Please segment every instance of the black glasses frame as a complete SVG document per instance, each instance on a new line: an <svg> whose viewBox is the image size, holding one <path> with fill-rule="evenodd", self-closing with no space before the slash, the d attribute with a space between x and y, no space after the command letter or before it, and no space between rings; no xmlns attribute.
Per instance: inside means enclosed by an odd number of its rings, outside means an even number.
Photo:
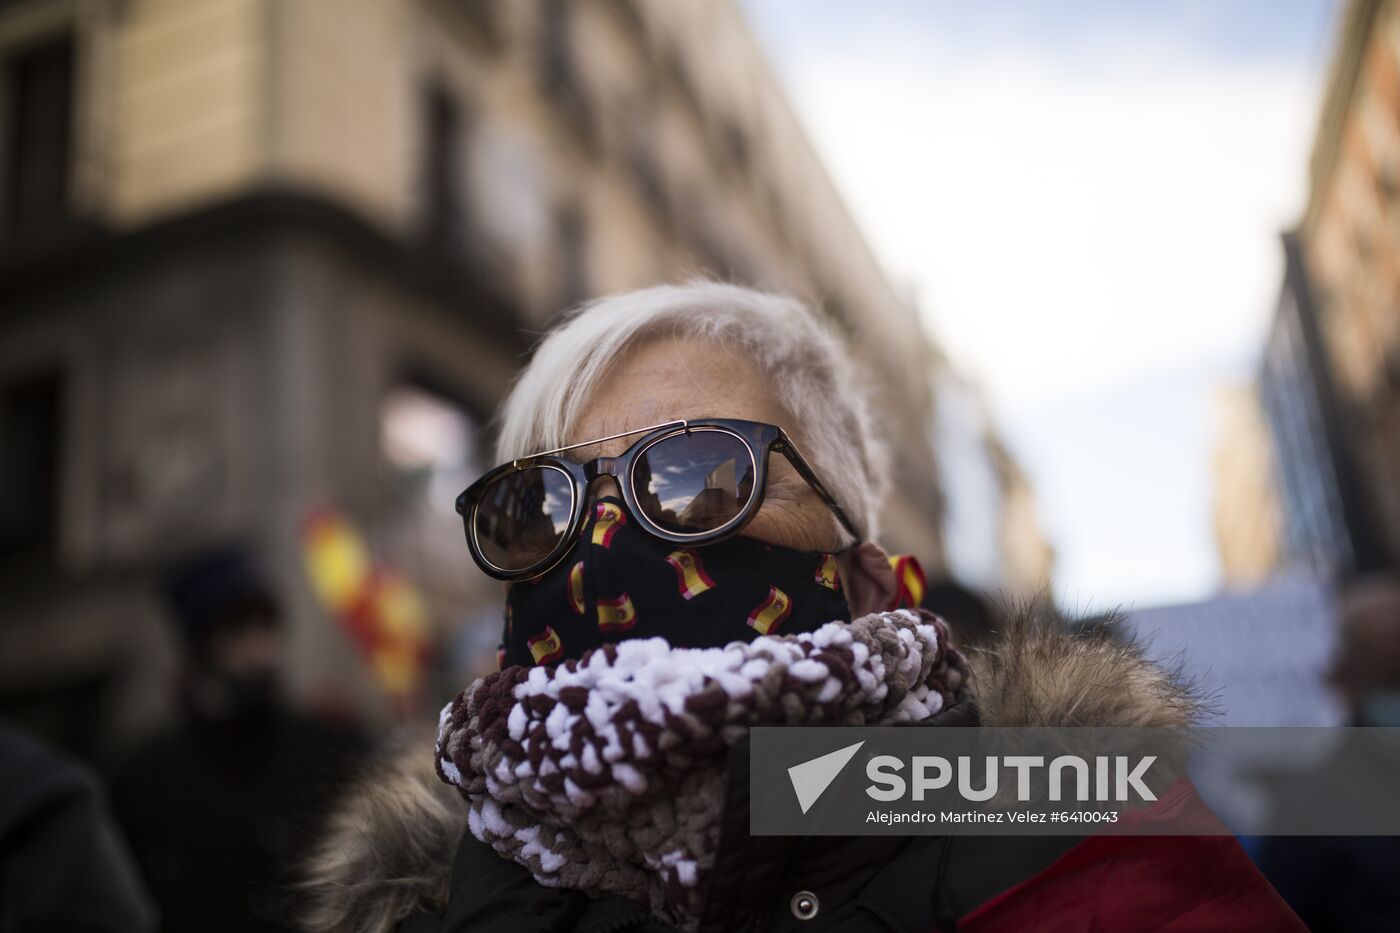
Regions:
<svg viewBox="0 0 1400 933"><path fill-rule="evenodd" d="M466 539L474 561L491 577L512 581L533 578L552 568L566 555L587 516L588 491L598 478L610 475L617 482L627 515L653 536L670 543L700 545L715 543L739 533L758 511L765 498L769 452L781 452L858 543L861 539L858 529L809 466L788 435L777 425L734 419L705 418L673 421L586 441L516 459L491 470L457 496L455 508L463 518ZM754 469L753 493L735 517L714 530L689 533L669 531L650 520L639 506L632 477L638 457L653 445L680 434L689 434L699 431L718 431L738 438L747 447ZM505 475L541 467L556 469L569 477L572 497L570 522L554 548L541 560L525 568L513 570L498 567L486 558L476 539L476 513L487 489ZM557 456L565 451L638 434L644 435L618 456L579 462Z"/></svg>

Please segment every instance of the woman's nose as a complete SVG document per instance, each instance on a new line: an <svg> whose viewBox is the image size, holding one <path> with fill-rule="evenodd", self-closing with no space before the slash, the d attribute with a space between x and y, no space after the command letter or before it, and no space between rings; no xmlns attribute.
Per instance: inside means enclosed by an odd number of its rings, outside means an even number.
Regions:
<svg viewBox="0 0 1400 933"><path fill-rule="evenodd" d="M602 476L595 481L590 492L590 503L595 502L602 496L620 497L620 490L616 481L613 476Z"/></svg>

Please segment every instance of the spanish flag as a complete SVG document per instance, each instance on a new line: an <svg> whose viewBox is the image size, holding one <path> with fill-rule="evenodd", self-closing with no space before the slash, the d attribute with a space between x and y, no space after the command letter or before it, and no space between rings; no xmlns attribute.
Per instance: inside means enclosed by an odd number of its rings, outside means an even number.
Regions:
<svg viewBox="0 0 1400 933"><path fill-rule="evenodd" d="M583 561L581 560L574 564L569 573L569 596L570 604L576 614L582 615L585 613L583 575Z"/></svg>
<svg viewBox="0 0 1400 933"><path fill-rule="evenodd" d="M563 646L559 637L552 627L547 626L542 633L527 640L527 645L536 664L546 664L557 660L563 655Z"/></svg>
<svg viewBox="0 0 1400 933"><path fill-rule="evenodd" d="M408 697L417 686L429 647L426 611L416 589L400 573L382 566L376 574L371 613L376 629L371 657L371 662L380 682L391 695Z"/></svg>
<svg viewBox="0 0 1400 933"><path fill-rule="evenodd" d="M636 624L636 614L631 599L626 592L612 599L598 599L597 604L598 628L604 632L617 632L630 630Z"/></svg>
<svg viewBox="0 0 1400 933"><path fill-rule="evenodd" d="M926 591L926 577L917 559L912 555L891 555L889 559L898 587L895 597L886 609L913 608L921 605Z"/></svg>
<svg viewBox="0 0 1400 933"><path fill-rule="evenodd" d="M314 592L323 605L338 614L351 613L363 600L373 572L373 560L362 536L345 515L330 507L319 507L311 511L303 522L301 531L305 566Z"/></svg>
<svg viewBox="0 0 1400 933"><path fill-rule="evenodd" d="M676 570L679 592L687 601L716 586L715 582L707 574L699 557L693 550L683 549L672 552L665 560Z"/></svg>
<svg viewBox="0 0 1400 933"><path fill-rule="evenodd" d="M592 543L606 548L610 547L611 541L618 529L626 524L626 515L616 503L608 502L598 502L596 506L596 521L593 528L592 537Z"/></svg>
<svg viewBox="0 0 1400 933"><path fill-rule="evenodd" d="M316 597L349 635L381 687L410 709L432 649L432 634L426 606L415 586L401 573L387 563L375 560L363 534L345 514L328 505L311 509L301 524L302 554L307 576Z"/></svg>
<svg viewBox="0 0 1400 933"><path fill-rule="evenodd" d="M774 586L770 586L768 596L762 603L751 612L746 621L748 625L763 635L767 635L777 628L790 615L792 608L791 600L786 593Z"/></svg>
<svg viewBox="0 0 1400 933"><path fill-rule="evenodd" d="M837 568L836 558L834 554L825 554L814 575L815 582L834 591L840 591L841 584Z"/></svg>

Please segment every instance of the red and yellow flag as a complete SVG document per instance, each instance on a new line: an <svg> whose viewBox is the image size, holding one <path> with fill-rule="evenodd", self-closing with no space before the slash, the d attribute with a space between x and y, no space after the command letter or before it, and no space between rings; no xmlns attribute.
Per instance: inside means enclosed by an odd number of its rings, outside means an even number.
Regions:
<svg viewBox="0 0 1400 933"><path fill-rule="evenodd" d="M415 586L397 570L373 558L362 534L342 512L330 507L319 507L310 512L301 527L303 561L312 590L321 604L331 612L352 639L384 691L403 701L411 697L419 684L431 650L431 633L426 609Z"/></svg>
<svg viewBox="0 0 1400 933"><path fill-rule="evenodd" d="M921 566L913 555L891 555L889 560L897 582L897 592L887 609L912 608L921 605L926 591L926 578Z"/></svg>
<svg viewBox="0 0 1400 933"><path fill-rule="evenodd" d="M536 664L546 664L557 660L563 655L563 644L556 632L551 627L547 626L542 633L527 639L527 645Z"/></svg>
<svg viewBox="0 0 1400 933"><path fill-rule="evenodd" d="M372 614L376 631L376 643L371 653L371 662L380 682L391 695L408 697L418 685L430 646L426 610L415 587L401 573L382 566L376 575L373 597L374 606Z"/></svg>
<svg viewBox="0 0 1400 933"><path fill-rule="evenodd" d="M611 541L618 529L626 524L626 515L616 503L608 502L598 502L596 506L596 521L593 528L592 537L592 543L606 548L610 547Z"/></svg>
<svg viewBox="0 0 1400 933"><path fill-rule="evenodd" d="M323 605L338 614L352 613L363 600L373 569L372 559L361 535L344 515L328 506L312 510L302 525L303 560L313 591Z"/></svg>
<svg viewBox="0 0 1400 933"><path fill-rule="evenodd" d="M715 587L715 583L706 572L698 554L688 549L683 549L672 552L665 560L677 571L678 589L683 598L689 600Z"/></svg>
<svg viewBox="0 0 1400 933"><path fill-rule="evenodd" d="M763 635L771 633L789 616L792 610L791 600L785 592L770 584L768 597L751 612L746 621L748 625Z"/></svg>
<svg viewBox="0 0 1400 933"><path fill-rule="evenodd" d="M570 571L568 580L569 584L569 602L575 613L583 615L586 609L584 601L583 560L580 560L574 564Z"/></svg>
<svg viewBox="0 0 1400 933"><path fill-rule="evenodd" d="M823 558L814 575L815 582L834 591L839 591L841 586L835 554L823 554Z"/></svg>
<svg viewBox="0 0 1400 933"><path fill-rule="evenodd" d="M611 599L599 599L596 605L599 631L610 632L629 631L636 623L636 613L629 595L625 592L619 596Z"/></svg>

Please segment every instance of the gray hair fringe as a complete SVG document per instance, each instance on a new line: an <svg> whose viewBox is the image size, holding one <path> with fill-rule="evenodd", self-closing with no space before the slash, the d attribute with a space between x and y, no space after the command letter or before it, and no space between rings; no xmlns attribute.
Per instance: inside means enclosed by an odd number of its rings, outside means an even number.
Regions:
<svg viewBox="0 0 1400 933"><path fill-rule="evenodd" d="M514 385L499 414L497 455L500 462L568 443L570 431L611 365L635 343L653 336L684 336L708 339L737 348L767 375L776 400L795 422L785 425L818 475L868 539L877 540L879 506L888 483L889 456L873 425L870 402L850 351L833 329L803 303L790 297L707 280L693 280L681 285L662 285L609 296L573 309L542 341Z"/></svg>

